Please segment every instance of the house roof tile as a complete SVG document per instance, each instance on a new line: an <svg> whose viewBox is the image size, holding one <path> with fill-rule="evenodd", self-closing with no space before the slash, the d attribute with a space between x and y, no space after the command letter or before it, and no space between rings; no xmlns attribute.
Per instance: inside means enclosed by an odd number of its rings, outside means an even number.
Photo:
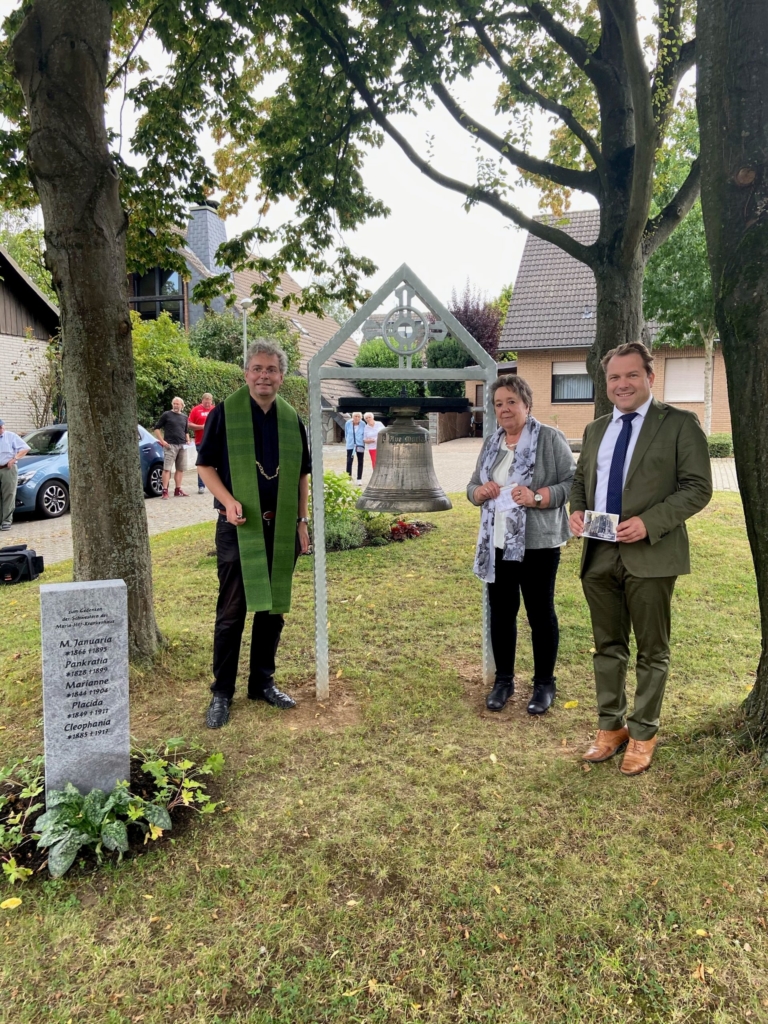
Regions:
<svg viewBox="0 0 768 1024"><path fill-rule="evenodd" d="M529 233L524 249L505 323L502 329L499 351L581 347L590 348L594 340L596 319L596 285L591 269L558 247ZM554 223L580 242L590 244L597 238L599 227L599 210L572 211L561 218L546 216L536 219L546 223ZM652 338L658 328L654 322L647 322Z"/></svg>
<svg viewBox="0 0 768 1024"><path fill-rule="evenodd" d="M300 371L306 377L308 360L327 343L339 331L339 324L331 317L322 318L313 313L300 313L293 307L285 311L280 302L271 304L270 310L273 314L289 318L299 331ZM321 381L321 394L330 405L336 406L340 397L355 397L365 401L354 381L329 379ZM263 280L258 271L244 271L234 273L234 289L238 297L243 298L250 296L253 285ZM334 353L333 360L340 364L353 365L359 350L356 342L350 338ZM282 294L301 294L301 286L287 273L282 273L280 283Z"/></svg>

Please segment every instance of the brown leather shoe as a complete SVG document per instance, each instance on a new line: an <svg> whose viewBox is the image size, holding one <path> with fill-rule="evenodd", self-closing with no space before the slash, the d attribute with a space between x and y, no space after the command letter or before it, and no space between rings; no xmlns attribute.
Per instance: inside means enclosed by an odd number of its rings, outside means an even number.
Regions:
<svg viewBox="0 0 768 1024"><path fill-rule="evenodd" d="M629 740L628 728L624 727L617 730L599 730L595 739L592 744L582 755L583 760L593 763L598 763L609 759L615 755Z"/></svg>
<svg viewBox="0 0 768 1024"><path fill-rule="evenodd" d="M649 769L658 738L654 736L651 740L643 741L630 738L626 752L619 770L624 774L630 776L637 775Z"/></svg>

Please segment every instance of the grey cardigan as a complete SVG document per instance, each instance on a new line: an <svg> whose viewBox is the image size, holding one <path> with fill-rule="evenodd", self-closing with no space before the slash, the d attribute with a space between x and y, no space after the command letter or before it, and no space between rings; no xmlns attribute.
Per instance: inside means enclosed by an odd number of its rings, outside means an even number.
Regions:
<svg viewBox="0 0 768 1024"><path fill-rule="evenodd" d="M563 433L553 427L541 423L531 488L535 491L543 487L550 487L550 506L542 509L528 507L526 518L526 549L556 548L566 542L571 535L565 506L569 496L575 472L575 460ZM467 497L471 503L478 506L483 503L474 501L474 490L482 484L480 473L486 449L490 442L490 437L484 441L475 470L467 487ZM501 450L494 466L505 456Z"/></svg>

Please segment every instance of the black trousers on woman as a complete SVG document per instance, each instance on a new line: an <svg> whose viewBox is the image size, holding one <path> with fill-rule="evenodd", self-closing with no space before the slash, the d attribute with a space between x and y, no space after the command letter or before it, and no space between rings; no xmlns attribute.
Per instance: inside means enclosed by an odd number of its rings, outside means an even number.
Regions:
<svg viewBox="0 0 768 1024"><path fill-rule="evenodd" d="M502 549L496 549L495 570L495 582L489 584L490 622L491 639L496 668L496 679L514 678L517 638L517 620L521 591L531 631L534 663L534 682L545 683L553 681L559 641L559 627L554 605L555 582L560 559L560 547L526 550L523 561L504 561Z"/></svg>
<svg viewBox="0 0 768 1024"><path fill-rule="evenodd" d="M352 476L353 461L356 455L357 461L357 480L360 481L362 479L364 463L364 451L356 452L355 449L347 449L346 452L347 457L346 466L347 475Z"/></svg>
<svg viewBox="0 0 768 1024"><path fill-rule="evenodd" d="M234 694L242 637L247 613L246 602L236 527L230 524L220 515L216 527L217 566L219 582L213 649L213 670L214 680L211 690L231 698ZM274 684L275 658L284 622L284 615L265 612L255 612L252 625L248 692L256 696ZM271 574L273 548L273 527L266 522L263 527L268 567Z"/></svg>

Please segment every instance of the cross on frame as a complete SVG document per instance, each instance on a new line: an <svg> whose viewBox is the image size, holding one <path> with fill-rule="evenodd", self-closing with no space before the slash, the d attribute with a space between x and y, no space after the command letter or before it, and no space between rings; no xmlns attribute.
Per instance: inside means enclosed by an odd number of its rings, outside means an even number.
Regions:
<svg viewBox="0 0 768 1024"><path fill-rule="evenodd" d="M329 697L328 622L323 474L323 439L321 393L320 387L322 379L375 380L477 380L485 383L484 437L491 432L494 418L489 386L497 376L497 364L407 265L403 264L394 272L308 363L312 473L312 505L314 557L316 678L316 696L319 701ZM371 368L325 365L341 345L360 327L371 332L370 337L382 337L389 313L383 323L371 316L394 293L397 304L391 313L412 309L427 325L420 349L432 338L453 337L465 348L476 364L462 369L453 368L437 369L412 366L412 354L400 354L398 368ZM494 665L490 642L490 623L487 587L484 583L482 644L484 681L490 684L494 675ZM434 318L434 322L425 321L425 314L411 305L417 297Z"/></svg>

